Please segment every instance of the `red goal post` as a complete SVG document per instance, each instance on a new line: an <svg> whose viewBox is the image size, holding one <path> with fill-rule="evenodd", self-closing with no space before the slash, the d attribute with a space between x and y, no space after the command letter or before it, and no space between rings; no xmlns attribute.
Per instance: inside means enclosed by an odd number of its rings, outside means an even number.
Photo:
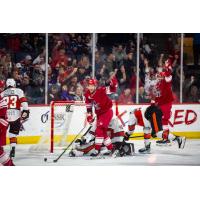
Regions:
<svg viewBox="0 0 200 200"><path fill-rule="evenodd" d="M76 121L83 124L84 126L86 123L86 115L82 117L82 116L77 119L75 118L78 116L72 114L77 114L78 110L80 110L80 106L81 107L85 107L85 112L86 110L86 106L85 102L81 101L52 101L50 104L50 108L51 112L50 117L50 152L52 153L54 152L55 136L56 128L55 126L57 118L59 118L57 111L57 109L59 113L65 112L68 113L68 119L66 119L64 120L65 123L69 123L65 125L67 130L62 130L67 132L66 134L68 134L68 132L67 131L69 130L70 124L71 123L75 124ZM61 136L61 140L66 140L65 136ZM59 117L61 117L65 116L65 114L61 114L63 115ZM62 109L58 109L61 108L62 106ZM81 109L82 111L83 109L83 108ZM84 118L84 122L83 120ZM80 121L81 119L81 123ZM66 120L66 122L65 121Z"/></svg>

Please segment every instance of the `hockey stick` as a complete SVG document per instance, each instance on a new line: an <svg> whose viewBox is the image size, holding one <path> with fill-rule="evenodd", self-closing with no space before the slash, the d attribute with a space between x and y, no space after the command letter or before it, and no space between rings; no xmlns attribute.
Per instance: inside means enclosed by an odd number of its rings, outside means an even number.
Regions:
<svg viewBox="0 0 200 200"><path fill-rule="evenodd" d="M63 151L57 158L53 160L53 162L57 162L65 153L74 142L80 135L85 128L84 126L81 130L76 136L73 140ZM91 130L92 126L93 125L90 125L85 133L85 134L89 132Z"/></svg>
<svg viewBox="0 0 200 200"><path fill-rule="evenodd" d="M145 137L143 135L141 136L131 136L128 138L140 138Z"/></svg>

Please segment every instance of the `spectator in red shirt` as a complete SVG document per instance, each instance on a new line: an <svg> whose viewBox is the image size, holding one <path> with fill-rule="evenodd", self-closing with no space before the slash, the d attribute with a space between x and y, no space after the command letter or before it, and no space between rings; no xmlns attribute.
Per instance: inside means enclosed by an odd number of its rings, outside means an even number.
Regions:
<svg viewBox="0 0 200 200"><path fill-rule="evenodd" d="M68 64L68 59L66 54L65 53L65 49L61 48L62 49L57 49L55 52L53 57L52 58L52 62L51 66L54 67L59 67L61 65L66 67Z"/></svg>
<svg viewBox="0 0 200 200"><path fill-rule="evenodd" d="M61 66L59 69L57 80L58 83L63 84L65 83L63 82L66 82L68 74L66 71L64 66Z"/></svg>
<svg viewBox="0 0 200 200"><path fill-rule="evenodd" d="M132 99L131 90L128 88L123 91L125 92L122 92L120 96L119 95L119 99L118 102L124 104L129 104L133 103Z"/></svg>

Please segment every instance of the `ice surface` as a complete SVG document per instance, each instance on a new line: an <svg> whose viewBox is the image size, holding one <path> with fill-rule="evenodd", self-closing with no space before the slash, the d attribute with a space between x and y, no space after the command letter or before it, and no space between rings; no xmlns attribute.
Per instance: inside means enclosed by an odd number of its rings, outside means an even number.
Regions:
<svg viewBox="0 0 200 200"><path fill-rule="evenodd" d="M50 155L39 152L30 152L30 145L17 145L16 152L16 156L14 159L14 163L18 166L70 166L74 165L79 166L93 166L98 165L96 166L104 165L108 166L117 165L123 166L146 165L160 166L161 165L200 165L200 140L186 140L186 144L184 149L179 149L176 143L171 146L166 147L162 147L156 146L155 141L152 141L152 153L150 154L142 155L137 152L139 148L143 147L143 141L142 140L138 141L134 141L136 153L135 156L115 158L111 158L90 160L90 159L85 157L69 158L66 153L56 164L51 161L58 156L62 151L62 150L57 151L54 155ZM5 150L9 152L9 146L5 146ZM48 162L44 162L44 157L48 157Z"/></svg>

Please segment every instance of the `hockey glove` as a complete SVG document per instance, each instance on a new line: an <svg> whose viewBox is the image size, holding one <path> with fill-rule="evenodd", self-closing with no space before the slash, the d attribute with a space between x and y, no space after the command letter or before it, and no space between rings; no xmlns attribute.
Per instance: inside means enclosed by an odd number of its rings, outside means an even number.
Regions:
<svg viewBox="0 0 200 200"><path fill-rule="evenodd" d="M124 137L124 141L128 141L130 136L131 135L127 132L125 132Z"/></svg>
<svg viewBox="0 0 200 200"><path fill-rule="evenodd" d="M28 110L23 110L21 115L21 119L24 120L29 118L29 114L31 112Z"/></svg>
<svg viewBox="0 0 200 200"><path fill-rule="evenodd" d="M87 116L87 121L90 125L94 120L92 113L88 113Z"/></svg>

